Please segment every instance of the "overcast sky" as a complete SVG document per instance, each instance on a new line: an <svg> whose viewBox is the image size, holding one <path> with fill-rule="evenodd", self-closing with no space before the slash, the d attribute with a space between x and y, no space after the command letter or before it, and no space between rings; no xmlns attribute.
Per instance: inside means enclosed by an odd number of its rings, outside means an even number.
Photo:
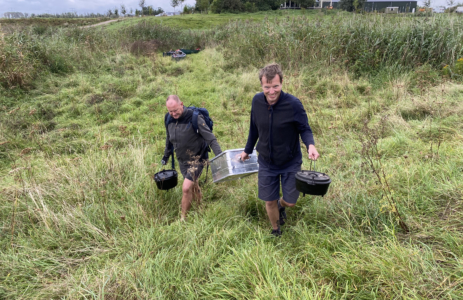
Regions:
<svg viewBox="0 0 463 300"><path fill-rule="evenodd" d="M3 12L14 12L33 13L37 14L44 13L53 13L75 12L79 14L93 13L106 13L109 9L113 10L117 7L119 10L121 3L125 5L129 12L131 7L134 11L139 8L138 4L140 0L46 0L0 0L0 16L3 16ZM170 0L146 0L146 6L150 5L155 8L160 7L165 11L169 12L174 10L170 5ZM446 0L431 0L433 8L440 5L446 6ZM184 4L195 5L195 0L186 0ZM418 4L422 4L422 0L418 0ZM175 10L179 10L178 6Z"/></svg>
<svg viewBox="0 0 463 300"><path fill-rule="evenodd" d="M131 7L135 12L135 9L139 9L139 0L0 0L0 16L3 17L3 12L14 12L33 13L37 14L44 13L53 13L75 12L79 14L94 13L106 13L109 9L114 10L116 7L120 10L121 3L125 5L129 12ZM174 10L172 6L170 6L170 0L145 0L145 7L150 5L154 8L160 7L165 11L169 12ZM195 4L195 0L186 0L183 4L193 5ZM177 12L180 7L176 7Z"/></svg>

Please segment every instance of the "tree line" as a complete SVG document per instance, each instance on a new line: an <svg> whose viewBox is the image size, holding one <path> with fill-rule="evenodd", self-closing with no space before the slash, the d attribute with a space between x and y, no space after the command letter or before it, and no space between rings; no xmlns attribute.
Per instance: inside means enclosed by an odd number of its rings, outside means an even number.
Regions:
<svg viewBox="0 0 463 300"><path fill-rule="evenodd" d="M174 13L177 7L183 7L183 13L186 14L196 12L229 13L252 12L272 10L278 9L284 4L284 0L196 0L195 6L183 5L186 0L170 0L170 4L174 9ZM140 9L129 9L123 4L119 7L113 9L109 9L105 14L96 13L78 14L74 12L70 12L58 14L31 14L19 12L4 12L4 17L9 19L34 17L43 18L94 18L128 16L142 16L157 15L165 12L161 7L155 8L151 5L146 5L146 0L139 0L139 5ZM338 8L347 11L359 11L363 9L366 0L340 0ZM290 2L298 7L305 8L312 8L315 4L315 0L299 0ZM455 7L461 5L456 3L456 0L447 0L448 7ZM423 0L423 6L429 8L433 0Z"/></svg>
<svg viewBox="0 0 463 300"><path fill-rule="evenodd" d="M195 11L218 13L228 13L253 12L279 9L285 2L285 0L196 0ZM339 9L351 12L357 11L358 12L363 10L366 0L339 0L338 9ZM298 7L305 8L313 8L316 4L315 0L298 0L290 2L293 3ZM456 3L457 0L446 0L447 5L452 8L463 4ZM435 0L422 0L424 8L430 8ZM177 3L183 0L171 0L171 3ZM174 7L174 4L170 4Z"/></svg>
<svg viewBox="0 0 463 300"><path fill-rule="evenodd" d="M43 13L45 14L39 14L31 13L33 14L18 12L7 12L3 14L4 18L10 19L29 18L100 18L109 16L107 14L93 13L82 14L78 14L74 12L59 13L55 14Z"/></svg>
<svg viewBox="0 0 463 300"><path fill-rule="evenodd" d="M71 18L96 18L109 17L130 16L134 16L155 15L163 13L164 11L161 7L155 8L150 5L146 5L146 0L140 0L139 3L140 9L127 8L123 3L120 7L116 7L113 9L109 9L105 14L97 13L78 14L75 12L69 12L52 14L48 13L38 14L31 14L19 12L6 12L3 14L4 18L10 19L29 18ZM177 1L177 5L181 4L186 0L171 0L173 1Z"/></svg>

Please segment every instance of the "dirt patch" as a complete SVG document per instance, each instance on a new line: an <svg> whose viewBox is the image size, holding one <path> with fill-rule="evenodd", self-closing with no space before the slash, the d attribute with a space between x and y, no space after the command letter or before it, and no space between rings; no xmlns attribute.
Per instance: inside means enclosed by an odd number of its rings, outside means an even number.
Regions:
<svg viewBox="0 0 463 300"><path fill-rule="evenodd" d="M130 45L130 53L137 56L149 56L153 54L163 45L161 41L157 40L152 40L148 41L136 41Z"/></svg>
<svg viewBox="0 0 463 300"><path fill-rule="evenodd" d="M99 26L108 24L113 22L120 21L120 19L112 19L114 20L109 20L102 22L97 23L95 24L84 26L81 27L83 28L87 28Z"/></svg>
<svg viewBox="0 0 463 300"><path fill-rule="evenodd" d="M100 103L104 101L106 97L105 95L97 94L95 95L91 95L89 99L85 102L89 105L92 105Z"/></svg>

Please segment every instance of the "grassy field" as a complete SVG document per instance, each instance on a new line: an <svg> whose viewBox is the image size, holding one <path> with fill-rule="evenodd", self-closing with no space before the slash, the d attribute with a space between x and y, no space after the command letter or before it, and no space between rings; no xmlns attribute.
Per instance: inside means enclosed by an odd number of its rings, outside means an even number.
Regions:
<svg viewBox="0 0 463 300"><path fill-rule="evenodd" d="M152 16L140 18L132 18L108 25L109 29L117 30L127 26L134 25L142 21L152 24L160 24L174 28L197 30L210 29L222 25L224 25L232 21L238 21L242 20L251 21L261 21L266 18L279 18L291 16L292 17L304 15L309 16L315 16L320 14L320 11L310 10L288 11L269 11L252 13L232 14L192 14L168 17L152 17ZM328 12L322 12L325 14Z"/></svg>
<svg viewBox="0 0 463 300"><path fill-rule="evenodd" d="M109 20L111 18L30 18L14 19L0 18L0 24L12 24L21 26L34 25L58 26L64 26L77 25L79 26L84 25L88 25L97 23Z"/></svg>
<svg viewBox="0 0 463 300"><path fill-rule="evenodd" d="M193 33L157 24L139 25L111 30L65 29L38 34L33 31L3 38L0 49L15 61L15 69L0 59L0 220L0 299L463 299L462 228L463 150L462 143L463 87L458 72L459 44L459 19L418 19L394 28L392 20L366 16L342 15L333 28L329 25L336 16L297 16L274 23L269 17L249 23L244 20ZM283 90L297 96L305 106L321 157L316 168L330 175L333 181L326 197L301 196L296 207L288 210L288 220L281 239L272 238L263 202L257 198L257 176L237 181L215 184L210 181L203 186L204 200L201 206L195 205L186 223L179 222L181 187L165 192L157 190L151 176L160 170L165 136L163 118L167 94L178 94L185 104L207 107L214 121L214 131L223 150L244 147L247 137L251 99L260 89L257 74L259 65L272 60L282 63L285 73ZM161 55L133 56L126 45L137 39L157 39L174 43L205 43L205 50L177 63ZM406 61L392 64L393 54L386 56L387 50L397 54L414 53L415 67ZM270 35L293 52L285 54L266 38ZM360 49L364 56L350 64L344 54L356 59L349 49ZM451 28L446 44L440 42L440 27ZM371 55L366 51L375 36L382 38ZM428 32L416 46L408 36ZM453 76L443 76L441 63L447 62ZM299 56L294 53L308 45L313 49ZM317 26L325 29L324 33L303 30ZM407 41L393 49L393 38L400 40ZM365 47L335 48L357 43ZM18 40L29 42L19 47ZM301 30L292 25L301 22ZM306 158L302 168L310 166Z"/></svg>
<svg viewBox="0 0 463 300"><path fill-rule="evenodd" d="M25 29L23 28L32 27L39 32L43 32L47 30L47 28L65 27L82 26L86 26L90 25L95 24L109 20L109 18L35 18L13 19L0 18L0 33L9 33Z"/></svg>

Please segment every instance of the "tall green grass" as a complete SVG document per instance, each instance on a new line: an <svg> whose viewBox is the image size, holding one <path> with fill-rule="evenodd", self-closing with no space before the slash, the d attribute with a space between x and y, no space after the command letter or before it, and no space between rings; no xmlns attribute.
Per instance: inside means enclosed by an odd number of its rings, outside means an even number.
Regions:
<svg viewBox="0 0 463 300"><path fill-rule="evenodd" d="M210 35L206 32L184 31L157 24L153 25L142 22L115 32L111 31L103 32L98 29L91 29L74 27L70 29L50 29L42 34L35 32L33 27L15 32L4 37L0 42L0 50L3 55L0 58L0 85L6 88L18 87L27 89L38 76L50 73L61 74L67 74L80 71L94 73L101 69L112 68L108 63L108 58L115 54L127 51L132 42L140 40L157 40L161 46L157 51L166 51L179 48L204 48Z"/></svg>
<svg viewBox="0 0 463 300"><path fill-rule="evenodd" d="M194 49L200 47L204 48L209 41L210 32L206 31L202 31L182 30L174 28L161 24L145 22L140 22L134 25L122 28L114 34L119 35L121 40L128 42L140 40L157 40L161 42L163 46L158 50L165 51L181 48Z"/></svg>
<svg viewBox="0 0 463 300"><path fill-rule="evenodd" d="M259 23L252 23L240 21L228 25L216 32L216 40L221 41L224 46L226 56L232 65L243 66L250 65L259 66L269 61L279 61L291 68L319 61L331 64L345 65L357 75L373 75L384 68L396 68L402 71L414 69L427 63L440 70L444 65L452 63L463 55L462 45L463 29L461 19L444 16L438 16L430 18L392 17L385 15L354 15L349 16L343 15L328 17L313 18L301 16L284 19L269 18Z"/></svg>
<svg viewBox="0 0 463 300"><path fill-rule="evenodd" d="M260 89L257 72L266 61L249 63L257 54L244 51L230 54L234 47L225 40L224 33L235 39L230 26L199 34L158 27L159 33L143 23L116 35L102 30L50 30L41 35L25 34L29 45L22 48L18 32L13 49L32 49L30 45L45 46L36 52L23 50L26 60L60 56L72 69L53 73L48 65L39 60L35 79L30 79L26 88L0 87L0 299L447 299L462 299L462 226L463 150L462 146L463 86L457 82L445 81L430 63L417 69L382 67L377 75L355 79L356 75L335 60L300 60L308 63L296 65L286 53L274 58L285 66L284 90L299 97L307 112L321 158L316 169L330 175L333 181L326 197L301 196L296 207L288 209L288 221L281 239L272 238L264 204L257 198L257 179L254 175L241 180L203 186L204 200L201 206L195 205L186 223L179 222L181 187L166 192L157 190L151 176L162 169L160 162L165 144L164 107L167 95L177 93L185 104L207 107L214 121L214 131L223 149L243 148L247 137L251 99ZM191 42L206 35L208 48L177 63L159 54L142 57L132 56L126 44L139 38ZM385 199L386 190L376 180L362 153L362 140L378 137L375 162L387 179L397 206L410 230L407 234L399 227L394 210ZM255 36L244 35L237 41L246 46L253 39L264 39L267 32L255 30ZM253 24L234 25L238 36ZM338 22L362 22L356 16ZM250 64L245 66L237 61L238 54ZM282 29L281 25L268 23L270 29ZM303 169L309 169L309 162L304 158ZM292 24L290 19L278 21L282 24ZM328 57L320 52L318 58Z"/></svg>
<svg viewBox="0 0 463 300"><path fill-rule="evenodd" d="M345 66L357 76L369 76L376 75L384 70L398 74L412 70L424 65L429 65L438 70L444 66L453 63L463 55L462 39L463 35L461 20L453 17L437 16L430 18L406 17L391 17L383 15L351 15L339 14L327 16L305 16L267 17L261 22L252 22L240 20L212 30L197 31L176 29L160 24L143 21L117 30L102 31L91 29L50 30L47 34L34 33L33 29L7 36L0 45L4 55L0 64L0 83L7 87L27 85L42 72L65 73L72 72L76 67L85 71L104 67L102 63L106 54L110 55L138 40L157 40L160 44L160 52L178 48L202 48L219 44L223 46L226 59L231 67L259 66L269 61L280 61L286 67L297 69L301 65L317 62Z"/></svg>

